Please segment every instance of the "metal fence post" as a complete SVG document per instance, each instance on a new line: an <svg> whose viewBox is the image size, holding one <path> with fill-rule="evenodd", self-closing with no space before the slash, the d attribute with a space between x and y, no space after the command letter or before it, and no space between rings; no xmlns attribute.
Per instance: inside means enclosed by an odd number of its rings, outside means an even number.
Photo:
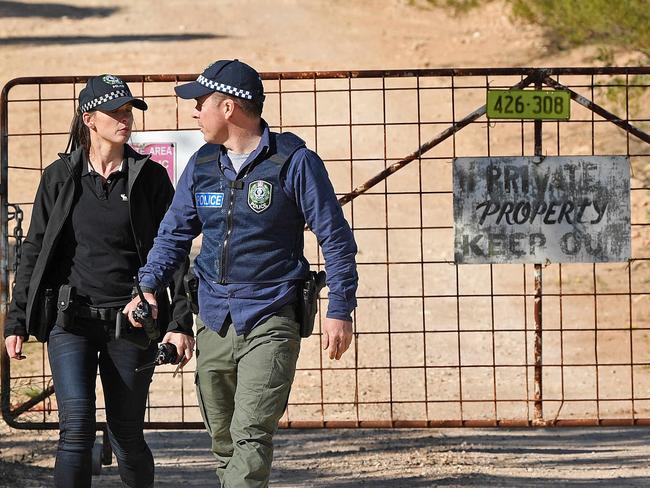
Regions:
<svg viewBox="0 0 650 488"><path fill-rule="evenodd" d="M543 408L543 382L542 359L542 291L543 287L542 272L542 264L536 263L534 266L534 282L535 288L534 303L535 325L534 362L534 412L533 425L544 425ZM541 162L542 154L542 120L536 119L534 122L534 155L538 158L537 163ZM535 84L535 90L542 90L542 79L543 73L541 70Z"/></svg>

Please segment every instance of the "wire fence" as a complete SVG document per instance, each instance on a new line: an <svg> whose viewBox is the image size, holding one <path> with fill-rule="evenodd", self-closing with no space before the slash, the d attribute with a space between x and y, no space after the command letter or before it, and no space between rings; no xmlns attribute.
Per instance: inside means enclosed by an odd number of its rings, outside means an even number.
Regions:
<svg viewBox="0 0 650 488"><path fill-rule="evenodd" d="M293 131L323 158L358 244L359 289L354 343L341 361L331 362L323 351L318 318L315 334L303 342L290 402L281 423L282 427L398 427L650 424L649 226L650 68L559 68L555 69L496 69L263 73L266 95L264 116L273 131ZM452 160L457 157L536 155L626 155L631 160L632 260L623 263L458 265L454 263ZM17 78L4 87L1 100L2 290L3 322L10 294L16 251L28 225L33 199L41 172L65 146L76 99L87 77ZM24 347L29 360L10 363L2 351L2 412L7 423L20 428L57 428L57 411L45 347L31 342ZM487 88L535 87L571 89L571 119L562 121L488 120L484 114ZM137 116L136 131L194 131L193 103L176 99L172 87L195 77L188 75L123 76L137 96L143 96L151 109ZM147 413L148 428L203 428L194 393L193 362L175 379L169 366L158 368L150 392ZM315 269L323 266L315 237L307 231L305 253ZM323 292L319 307L327 309L327 294Z"/></svg>

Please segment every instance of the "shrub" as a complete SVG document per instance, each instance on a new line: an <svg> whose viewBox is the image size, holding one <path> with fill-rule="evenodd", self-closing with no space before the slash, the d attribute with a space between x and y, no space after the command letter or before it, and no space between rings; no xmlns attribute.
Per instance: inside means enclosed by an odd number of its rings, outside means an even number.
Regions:
<svg viewBox="0 0 650 488"><path fill-rule="evenodd" d="M560 50L588 44L600 45L602 50L601 55L605 57L610 49L620 49L639 52L646 58L650 58L650 0L504 0L509 7L514 18L542 27L549 47ZM452 10L457 15L479 6L490 0L427 0L432 5Z"/></svg>

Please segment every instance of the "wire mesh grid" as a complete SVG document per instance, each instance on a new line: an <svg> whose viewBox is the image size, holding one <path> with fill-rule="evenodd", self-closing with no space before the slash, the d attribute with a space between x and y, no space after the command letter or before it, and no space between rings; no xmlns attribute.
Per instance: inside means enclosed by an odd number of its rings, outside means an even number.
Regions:
<svg viewBox="0 0 650 488"><path fill-rule="evenodd" d="M650 111L650 69L508 69L263 73L267 96L264 115L272 130L295 132L323 158L358 244L359 289L353 345L339 362L330 361L323 351L318 318L315 335L303 341L295 381L282 427L365 427L629 424L650 423L650 337L647 319L650 272L648 260L648 174ZM559 84L575 92L569 121L544 121L540 129L543 155L629 155L632 167L632 261L624 263L548 264L537 272L532 264L455 265L453 259L452 159L456 157L532 155L535 151L535 121L488 121L482 111L487 89L531 84L532 76L548 89ZM69 121L85 77L14 80L3 92L3 195L24 210L26 226L40 173L65 146ZM56 426L56 411L45 347L30 342L26 350L30 360L12 364L3 356L3 415L26 429ZM149 428L202 428L194 394L192 363L175 379L170 368L158 368L152 384L147 412ZM194 130L193 103L175 99L172 86L194 77L184 75L126 76L136 96L144 96L151 109L136 119L136 130ZM13 253L7 243L15 228L4 213L5 310ZM315 237L307 231L305 254L316 269L324 264ZM328 302L323 292L319 307L325 311ZM543 293L536 286L536 278L543 282Z"/></svg>

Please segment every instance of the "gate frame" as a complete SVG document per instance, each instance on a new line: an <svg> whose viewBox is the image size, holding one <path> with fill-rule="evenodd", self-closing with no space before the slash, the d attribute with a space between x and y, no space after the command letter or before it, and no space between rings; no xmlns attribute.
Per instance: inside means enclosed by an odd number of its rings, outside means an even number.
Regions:
<svg viewBox="0 0 650 488"><path fill-rule="evenodd" d="M569 90L572 100L583 106L650 145L650 135L554 80L551 76L570 75L650 75L650 67L550 68L528 68L484 68L334 71L270 72L260 74L263 80L297 80L346 79L414 77L445 77L492 76L522 76L522 80L510 88L515 89L533 85L538 89L545 85L551 88ZM375 421L285 421L280 427L311 428L394 428L433 427L492 427L499 426L514 427L583 426L612 425L621 426L650 425L650 419L577 419L563 420L543 418L542 373L542 264L535 264L535 325L534 398L525 400L534 404L534 418L520 421L506 420L413 421L403 420ZM85 83L90 76L55 76L51 77L25 77L12 79L4 86L0 95L0 227L2 231L0 242L0 330L3 330L9 301L8 238L9 205L8 198L8 93L14 86L25 84ZM4 339L0 338L0 401L3 420L11 427L23 429L57 429L59 423L49 422L33 424L16 421L17 417L52 394L55 389L51 385L38 395L13 410L10 407L10 362L4 347ZM407 165L485 114L484 105L456 122L407 156L392 164L372 178L339 199L340 204L344 205ZM180 82L193 81L197 75L187 74L122 75L125 81L133 83L158 82ZM145 422L145 429L203 429L203 422ZM534 155L542 156L542 120L534 120ZM98 430L106 431L105 423L98 423Z"/></svg>

